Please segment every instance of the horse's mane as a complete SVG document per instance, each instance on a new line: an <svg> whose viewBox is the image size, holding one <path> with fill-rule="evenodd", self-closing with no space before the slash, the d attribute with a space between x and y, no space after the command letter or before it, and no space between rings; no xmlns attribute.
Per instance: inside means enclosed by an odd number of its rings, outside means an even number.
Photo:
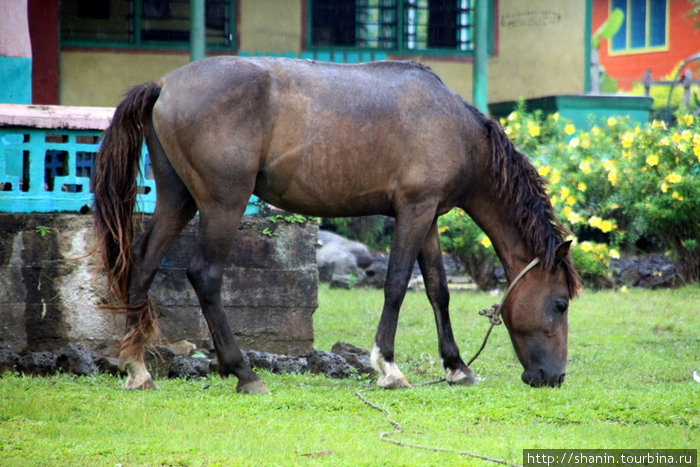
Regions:
<svg viewBox="0 0 700 467"><path fill-rule="evenodd" d="M542 261L543 267L551 271L555 266L555 249L571 232L563 226L556 216L546 191L547 181L543 178L525 155L516 149L502 128L496 121L487 118L475 108L465 103L467 107L484 129L491 145L490 171L495 184L496 195L512 206L513 216L517 223L517 227L529 250ZM580 277L573 266L570 254L561 262L567 282L570 297L577 295L581 285Z"/></svg>

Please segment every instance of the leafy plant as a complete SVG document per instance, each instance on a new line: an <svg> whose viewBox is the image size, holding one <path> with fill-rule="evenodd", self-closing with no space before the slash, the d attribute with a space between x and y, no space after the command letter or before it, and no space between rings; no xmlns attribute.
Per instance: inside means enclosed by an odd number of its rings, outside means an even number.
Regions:
<svg viewBox="0 0 700 467"><path fill-rule="evenodd" d="M603 126L593 125L590 130L578 129L557 114L545 117L539 112L527 113L522 105L501 122L510 138L531 157L541 175L548 178L550 199L562 221L576 233L579 241L593 242L587 251L579 251L577 264L583 275L598 275L609 260L619 255L619 248L633 250L637 239L650 236L665 250L670 251L677 260L686 280L700 280L700 254L696 239L700 238L700 143L700 121L689 114L678 114L673 128L658 120L642 126L622 117L609 117ZM595 243L607 245L608 255L600 255L601 249Z"/></svg>
<svg viewBox="0 0 700 467"><path fill-rule="evenodd" d="M489 239L478 226L463 210L456 208L439 218L439 224L440 240L443 251L454 255L460 259L465 266L468 273L481 290L493 290L498 284L494 273L498 265L498 259Z"/></svg>
<svg viewBox="0 0 700 467"><path fill-rule="evenodd" d="M46 235L52 231L52 229L50 226L41 225L37 226L36 226L35 230L41 237L45 237Z"/></svg>

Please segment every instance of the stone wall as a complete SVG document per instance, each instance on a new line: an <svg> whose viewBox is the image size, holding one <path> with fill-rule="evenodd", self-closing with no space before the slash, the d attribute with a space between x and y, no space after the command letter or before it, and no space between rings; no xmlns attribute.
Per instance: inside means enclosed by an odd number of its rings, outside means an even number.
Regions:
<svg viewBox="0 0 700 467"><path fill-rule="evenodd" d="M65 214L0 214L0 345L18 352L25 350L53 350L73 342L94 350L116 343L122 335L123 319L95 309L105 299L106 282L96 255L84 257L92 245L92 216ZM283 221L273 222L260 217L246 216L240 228L236 245L229 258L230 266L225 270L223 301L230 322L242 348L278 353L311 352L313 343L312 315L317 305L317 273L315 255L317 227L311 224L288 224ZM186 339L200 347L211 347L211 341L194 292L186 278L185 271L195 246L198 217L185 228L164 261L150 292L158 309L162 345Z"/></svg>

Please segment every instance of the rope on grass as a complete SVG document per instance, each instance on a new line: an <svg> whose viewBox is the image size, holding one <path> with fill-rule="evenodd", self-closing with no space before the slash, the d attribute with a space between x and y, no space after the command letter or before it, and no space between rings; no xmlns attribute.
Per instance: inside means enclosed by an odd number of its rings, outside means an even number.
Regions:
<svg viewBox="0 0 700 467"><path fill-rule="evenodd" d="M389 437L403 432L402 425L393 418L389 410L370 401L364 394L366 392L376 390L378 387L369 387L355 392L355 395L364 403L368 406L376 410L385 414L386 421L394 427L394 431L382 432L379 435L380 440L400 446L437 452L452 453L479 459L490 462L505 465L517 467L522 467L517 464L512 464L504 460L499 459L467 451L419 444L400 441ZM438 380L415 384L414 386L423 386L439 384L445 381L444 378Z"/></svg>

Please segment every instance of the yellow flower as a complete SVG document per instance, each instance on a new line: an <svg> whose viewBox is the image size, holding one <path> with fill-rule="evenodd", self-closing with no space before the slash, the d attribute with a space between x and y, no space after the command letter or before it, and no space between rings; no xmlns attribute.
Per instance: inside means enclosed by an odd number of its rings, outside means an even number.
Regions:
<svg viewBox="0 0 700 467"><path fill-rule="evenodd" d="M693 152L699 163L700 161L700 144L695 144L693 147Z"/></svg>
<svg viewBox="0 0 700 467"><path fill-rule="evenodd" d="M671 141L672 139L673 143L678 144L682 139L682 138L681 134L677 133L675 133L671 136Z"/></svg>
<svg viewBox="0 0 700 467"><path fill-rule="evenodd" d="M551 172L552 168L552 167L548 165L544 165L544 166L538 168L538 172L540 176L545 177L547 177L550 172Z"/></svg>
<svg viewBox="0 0 700 467"><path fill-rule="evenodd" d="M615 162L612 160L606 160L602 162L604 168L608 171L614 170L615 168Z"/></svg>
<svg viewBox="0 0 700 467"><path fill-rule="evenodd" d="M628 293L629 290L627 286L625 285L624 285L620 288L620 292L624 293Z"/></svg>
<svg viewBox="0 0 700 467"><path fill-rule="evenodd" d="M678 118L678 122L686 126L691 126L693 123L694 119L692 114L686 114L684 115L680 115Z"/></svg>
<svg viewBox="0 0 700 467"><path fill-rule="evenodd" d="M559 117L560 117L559 112L555 112L549 116L550 119L554 121L558 121Z"/></svg>
<svg viewBox="0 0 700 467"><path fill-rule="evenodd" d="M582 137L581 142L580 144L582 148L586 149L590 147L590 142L589 138L587 134L583 134Z"/></svg>
<svg viewBox="0 0 700 467"><path fill-rule="evenodd" d="M609 117L607 120L607 125L611 127L616 125L617 124L617 120L613 117Z"/></svg>
<svg viewBox="0 0 700 467"><path fill-rule="evenodd" d="M620 258L620 254L618 250L614 248L609 250L610 257L614 259L618 259Z"/></svg>
<svg viewBox="0 0 700 467"><path fill-rule="evenodd" d="M445 225L439 228L439 233L442 233L448 230L449 230L449 226L447 225Z"/></svg>
<svg viewBox="0 0 700 467"><path fill-rule="evenodd" d="M611 184L612 186L616 186L618 179L618 175L617 170L613 169L608 174L608 180Z"/></svg>
<svg viewBox="0 0 700 467"><path fill-rule="evenodd" d="M660 187L660 189L662 193L666 193L670 187L667 183L663 182Z"/></svg>
<svg viewBox="0 0 700 467"><path fill-rule="evenodd" d="M506 125L507 121L505 118L500 118L499 121L501 125L502 126L504 127Z"/></svg>
<svg viewBox="0 0 700 467"><path fill-rule="evenodd" d="M590 164L586 159L579 164L579 169L585 174L590 174L591 172L591 168Z"/></svg>
<svg viewBox="0 0 700 467"><path fill-rule="evenodd" d="M653 120L651 127L653 128L657 128L666 129L666 123L663 121Z"/></svg>
<svg viewBox="0 0 700 467"><path fill-rule="evenodd" d="M679 201L683 201L684 199L684 197L680 195L677 191L674 191L671 196L675 199Z"/></svg>
<svg viewBox="0 0 700 467"><path fill-rule="evenodd" d="M572 196L568 196L565 201L566 204L572 206L570 205L574 205L576 203L576 199Z"/></svg>
<svg viewBox="0 0 700 467"><path fill-rule="evenodd" d="M626 160L631 160L632 158L632 152L627 150L623 150L621 154L622 158Z"/></svg>
<svg viewBox="0 0 700 467"><path fill-rule="evenodd" d="M577 185L577 190L583 192L585 192L587 188L587 185L583 182L579 182Z"/></svg>
<svg viewBox="0 0 700 467"><path fill-rule="evenodd" d="M563 199L567 198L570 194L571 193L569 188L565 186L561 188L560 193L560 194L562 198Z"/></svg>
<svg viewBox="0 0 700 467"><path fill-rule="evenodd" d="M535 137L539 136L541 132L540 128L537 124L530 122L528 122L528 132L530 136Z"/></svg>
<svg viewBox="0 0 700 467"><path fill-rule="evenodd" d="M580 223L584 221L584 218L578 214L572 211L567 215L567 219L570 223L575 224L576 224Z"/></svg>
<svg viewBox="0 0 700 467"><path fill-rule="evenodd" d="M551 178L550 179L550 183L553 185L558 184L561 178L561 174L559 170L555 169L552 172Z"/></svg>
<svg viewBox="0 0 700 467"><path fill-rule="evenodd" d="M579 146L579 139L578 137L574 137L569 141L568 146L571 148L575 148Z"/></svg>
<svg viewBox="0 0 700 467"><path fill-rule="evenodd" d="M600 224L598 228L604 233L607 233L613 230L616 226L614 222L609 220L603 220Z"/></svg>
<svg viewBox="0 0 700 467"><path fill-rule="evenodd" d="M492 246L491 240L487 236L483 236L481 240L480 239L480 243L484 248L488 248Z"/></svg>
<svg viewBox="0 0 700 467"><path fill-rule="evenodd" d="M659 158L658 155L654 154L647 156L646 161L647 165L651 166L652 167L657 166L659 162Z"/></svg>
<svg viewBox="0 0 700 467"><path fill-rule="evenodd" d="M671 183L677 183L681 182L683 177L680 175L674 172L672 172L663 179Z"/></svg>
<svg viewBox="0 0 700 467"><path fill-rule="evenodd" d="M669 138L665 136L659 140L658 144L662 146L669 146L670 144Z"/></svg>
<svg viewBox="0 0 700 467"><path fill-rule="evenodd" d="M598 228L600 225L603 219L597 216L592 216L588 221L589 226L596 228Z"/></svg>
<svg viewBox="0 0 700 467"><path fill-rule="evenodd" d="M634 133L629 132L625 132L621 137L621 140L623 148L630 148L634 139Z"/></svg>
<svg viewBox="0 0 700 467"><path fill-rule="evenodd" d="M581 250L585 252L589 252L593 251L593 244L592 246L591 242L585 241L583 242L582 242L580 246Z"/></svg>
<svg viewBox="0 0 700 467"><path fill-rule="evenodd" d="M568 135L569 135L573 134L576 130L574 125L570 123L564 127L564 132Z"/></svg>

